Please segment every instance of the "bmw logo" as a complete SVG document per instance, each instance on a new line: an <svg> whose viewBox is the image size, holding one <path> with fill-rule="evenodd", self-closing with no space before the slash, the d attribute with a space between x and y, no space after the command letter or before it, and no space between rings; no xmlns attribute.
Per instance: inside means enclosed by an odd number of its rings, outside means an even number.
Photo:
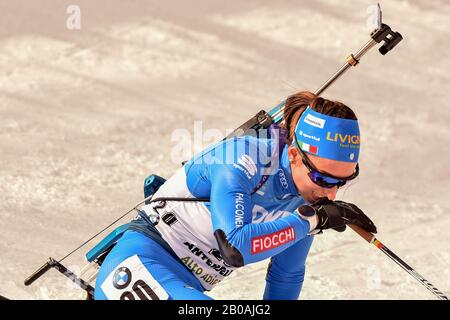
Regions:
<svg viewBox="0 0 450 320"><path fill-rule="evenodd" d="M132 278L131 272L128 268L124 267L121 267L115 271L113 278L113 286L117 289L123 289L127 287L130 283Z"/></svg>

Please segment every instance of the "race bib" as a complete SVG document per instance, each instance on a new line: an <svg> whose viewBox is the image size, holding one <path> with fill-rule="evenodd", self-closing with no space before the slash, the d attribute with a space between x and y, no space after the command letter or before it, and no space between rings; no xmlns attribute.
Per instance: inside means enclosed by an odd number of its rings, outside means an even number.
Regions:
<svg viewBox="0 0 450 320"><path fill-rule="evenodd" d="M120 263L110 274L102 284L101 287L106 297L110 300L167 300L169 295L150 273L137 255L135 255Z"/></svg>

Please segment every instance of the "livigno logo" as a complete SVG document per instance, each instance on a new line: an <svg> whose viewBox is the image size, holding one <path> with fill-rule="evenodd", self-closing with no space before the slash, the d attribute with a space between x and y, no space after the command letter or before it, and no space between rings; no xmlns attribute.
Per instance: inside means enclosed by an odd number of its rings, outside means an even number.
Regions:
<svg viewBox="0 0 450 320"><path fill-rule="evenodd" d="M359 145L360 143L360 135L351 135L349 134L343 135L339 133L334 133L328 132L326 137L328 141L337 142L339 142L343 144L347 143L348 144Z"/></svg>

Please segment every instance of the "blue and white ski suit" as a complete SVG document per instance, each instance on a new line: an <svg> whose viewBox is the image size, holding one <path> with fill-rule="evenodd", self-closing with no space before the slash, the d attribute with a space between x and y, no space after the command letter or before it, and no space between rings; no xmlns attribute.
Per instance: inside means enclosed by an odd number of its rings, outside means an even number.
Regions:
<svg viewBox="0 0 450 320"><path fill-rule="evenodd" d="M158 190L154 197L210 198L210 202L173 202L155 203L144 207L145 212L153 219L156 230L173 251L169 252L154 239L136 231L127 231L104 261L97 278L95 299L209 299L203 291L208 291L238 268L264 259L272 258L267 271L264 299L298 299L305 275L305 262L314 237L309 234L310 224L294 211L305 202L295 187L287 154L288 145L279 146L279 139L264 139L246 136L223 141L210 147L194 157L180 169Z"/></svg>

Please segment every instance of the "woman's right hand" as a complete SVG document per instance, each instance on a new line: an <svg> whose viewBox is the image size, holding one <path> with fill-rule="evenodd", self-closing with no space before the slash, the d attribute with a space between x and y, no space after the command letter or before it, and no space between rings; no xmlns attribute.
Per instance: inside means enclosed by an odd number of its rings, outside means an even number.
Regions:
<svg viewBox="0 0 450 320"><path fill-rule="evenodd" d="M342 201L332 201L326 198L321 198L308 205L304 205L298 208L299 213L303 216L309 217L316 213L318 218L318 222L315 229L321 230L329 229L333 229L339 232L345 231L346 225L351 224L356 225L372 233L376 233L377 229L375 225L369 217L360 209L356 205Z"/></svg>

